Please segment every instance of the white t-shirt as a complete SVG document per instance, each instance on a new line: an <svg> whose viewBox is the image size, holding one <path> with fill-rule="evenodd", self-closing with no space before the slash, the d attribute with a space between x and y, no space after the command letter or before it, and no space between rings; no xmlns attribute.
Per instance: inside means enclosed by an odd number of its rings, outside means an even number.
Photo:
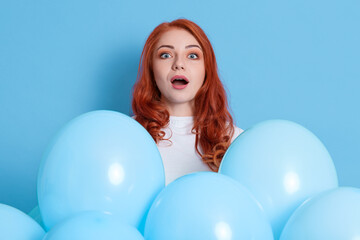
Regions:
<svg viewBox="0 0 360 240"><path fill-rule="evenodd" d="M164 140L160 141L157 145L162 158L165 171L165 180L166 185L178 178L184 175L195 172L202 171L211 171L207 164L203 162L201 158L197 153L195 147L195 134L191 133L191 130L193 126L193 117L182 117L170 116L169 124L166 128L162 129L165 133L165 138L170 138L171 142ZM243 132L243 130L235 126L235 132L232 141Z"/></svg>

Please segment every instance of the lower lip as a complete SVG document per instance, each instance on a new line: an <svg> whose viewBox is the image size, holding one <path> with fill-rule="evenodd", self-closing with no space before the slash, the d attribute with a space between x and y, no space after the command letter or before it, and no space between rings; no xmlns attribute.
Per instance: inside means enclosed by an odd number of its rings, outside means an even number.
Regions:
<svg viewBox="0 0 360 240"><path fill-rule="evenodd" d="M178 85L172 84L173 88L180 90L186 88L186 86L189 84L182 85Z"/></svg>

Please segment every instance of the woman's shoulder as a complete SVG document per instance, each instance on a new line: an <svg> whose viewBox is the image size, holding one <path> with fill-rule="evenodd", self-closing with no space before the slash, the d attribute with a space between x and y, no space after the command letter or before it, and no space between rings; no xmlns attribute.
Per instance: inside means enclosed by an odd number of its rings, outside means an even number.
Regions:
<svg viewBox="0 0 360 240"><path fill-rule="evenodd" d="M244 130L234 125L234 134L231 141L232 143L243 131L244 133Z"/></svg>

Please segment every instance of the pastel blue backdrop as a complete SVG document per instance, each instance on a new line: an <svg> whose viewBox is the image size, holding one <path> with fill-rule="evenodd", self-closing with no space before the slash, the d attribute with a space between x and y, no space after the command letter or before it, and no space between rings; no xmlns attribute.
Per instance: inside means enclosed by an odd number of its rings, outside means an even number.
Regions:
<svg viewBox="0 0 360 240"><path fill-rule="evenodd" d="M184 17L196 22L204 29L213 45L217 57L220 74L229 95L229 102L237 125L244 129L264 120L279 118L297 122L310 130L321 139L333 157L341 186L360 187L360 140L359 85L360 77L360 2L356 0L254 0L224 1L204 0L200 1L184 0L180 1L156 0L151 1L97 0L10 1L0 0L0 203L8 204L25 212L29 211L37 204L36 183L39 164L47 145L57 131L71 119L85 112L100 109L108 109L130 114L131 89L136 77L139 59L145 40L154 27L162 22Z"/></svg>

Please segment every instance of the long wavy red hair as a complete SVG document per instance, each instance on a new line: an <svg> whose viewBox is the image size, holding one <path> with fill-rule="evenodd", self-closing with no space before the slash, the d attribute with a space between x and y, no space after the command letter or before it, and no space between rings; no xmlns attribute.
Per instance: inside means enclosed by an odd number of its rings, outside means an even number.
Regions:
<svg viewBox="0 0 360 240"><path fill-rule="evenodd" d="M196 136L195 146L197 152L205 163L207 163L211 170L218 171L222 157L231 143L231 140L234 133L233 120L228 108L226 93L218 75L215 55L210 42L203 30L195 23L186 19L178 19L171 22L165 22L157 26L151 33L148 38L142 52L138 72L137 80L133 88L133 92L132 107L135 118L151 135L156 143L164 139L165 132L160 130L169 123L169 113L165 105L161 100L161 94L155 83L154 76L152 69L152 58L154 49L162 34L170 29L177 28L183 29L191 33L200 44L203 51L205 68L205 80L195 97L194 125L192 131Z"/></svg>

